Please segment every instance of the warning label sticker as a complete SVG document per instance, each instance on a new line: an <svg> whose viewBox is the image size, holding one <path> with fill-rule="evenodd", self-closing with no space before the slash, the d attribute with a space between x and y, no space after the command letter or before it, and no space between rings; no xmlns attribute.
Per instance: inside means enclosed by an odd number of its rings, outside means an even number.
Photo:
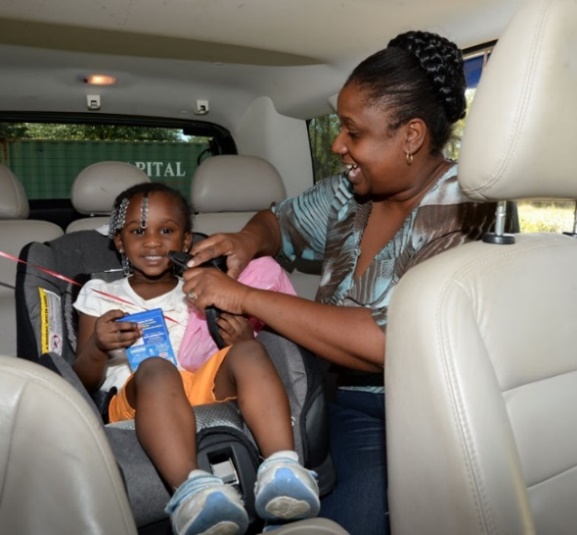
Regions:
<svg viewBox="0 0 577 535"><path fill-rule="evenodd" d="M42 353L49 352L53 352L62 355L63 336L62 319L60 312L61 308L60 304L61 300L60 296L43 288L38 288L40 300L41 347Z"/></svg>

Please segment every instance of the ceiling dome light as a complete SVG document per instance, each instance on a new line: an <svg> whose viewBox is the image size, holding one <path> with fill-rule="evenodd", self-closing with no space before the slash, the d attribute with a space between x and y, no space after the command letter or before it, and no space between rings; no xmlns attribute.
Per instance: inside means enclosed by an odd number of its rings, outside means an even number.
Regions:
<svg viewBox="0 0 577 535"><path fill-rule="evenodd" d="M84 83L89 85L102 86L115 85L117 81L116 77L110 75L102 74L90 74L83 78Z"/></svg>

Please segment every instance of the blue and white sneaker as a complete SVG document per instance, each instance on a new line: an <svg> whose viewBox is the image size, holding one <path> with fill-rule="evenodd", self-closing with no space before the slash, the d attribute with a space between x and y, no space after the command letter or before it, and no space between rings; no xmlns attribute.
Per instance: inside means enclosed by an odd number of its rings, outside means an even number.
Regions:
<svg viewBox="0 0 577 535"><path fill-rule="evenodd" d="M281 451L272 455L263 462L259 468L255 488L255 509L260 518L270 522L284 522L314 517L318 515L320 508L319 491L316 473L305 468L298 462L298 455L292 451Z"/></svg>
<svg viewBox="0 0 577 535"><path fill-rule="evenodd" d="M189 477L176 491L166 506L165 510L170 516L174 532L178 535L241 535L245 533L248 527L249 519L241 498L237 491L229 485L224 484L220 478L201 470L195 470L190 473Z"/></svg>

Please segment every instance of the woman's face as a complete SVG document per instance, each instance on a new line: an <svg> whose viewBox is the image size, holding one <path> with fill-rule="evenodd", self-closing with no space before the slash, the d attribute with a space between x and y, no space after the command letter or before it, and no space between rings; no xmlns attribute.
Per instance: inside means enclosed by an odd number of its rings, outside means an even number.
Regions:
<svg viewBox="0 0 577 535"><path fill-rule="evenodd" d="M341 91L338 98L338 114L341 124L341 128L332 145L333 152L340 155L342 163L350 168L347 176L357 195L377 197L393 195L404 190L403 178L407 169L404 146L405 142L405 129L401 127L392 132L389 128L391 120L389 110L384 106L370 106L365 90L353 83L345 86Z"/></svg>

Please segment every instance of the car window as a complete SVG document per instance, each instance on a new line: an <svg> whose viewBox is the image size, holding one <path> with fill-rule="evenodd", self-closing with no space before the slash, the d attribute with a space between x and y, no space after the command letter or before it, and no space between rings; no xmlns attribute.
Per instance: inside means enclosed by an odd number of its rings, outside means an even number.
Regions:
<svg viewBox="0 0 577 535"><path fill-rule="evenodd" d="M8 166L21 180L29 200L37 203L59 199L69 199L73 182L81 170L93 163L103 161L121 161L130 163L141 169L154 181L163 182L189 196L192 176L202 160L212 155L230 151L231 142L222 142L225 136L220 129L213 132L205 126L196 134L191 127L112 124L105 123L41 122L24 121L20 122L0 122L0 162Z"/></svg>

